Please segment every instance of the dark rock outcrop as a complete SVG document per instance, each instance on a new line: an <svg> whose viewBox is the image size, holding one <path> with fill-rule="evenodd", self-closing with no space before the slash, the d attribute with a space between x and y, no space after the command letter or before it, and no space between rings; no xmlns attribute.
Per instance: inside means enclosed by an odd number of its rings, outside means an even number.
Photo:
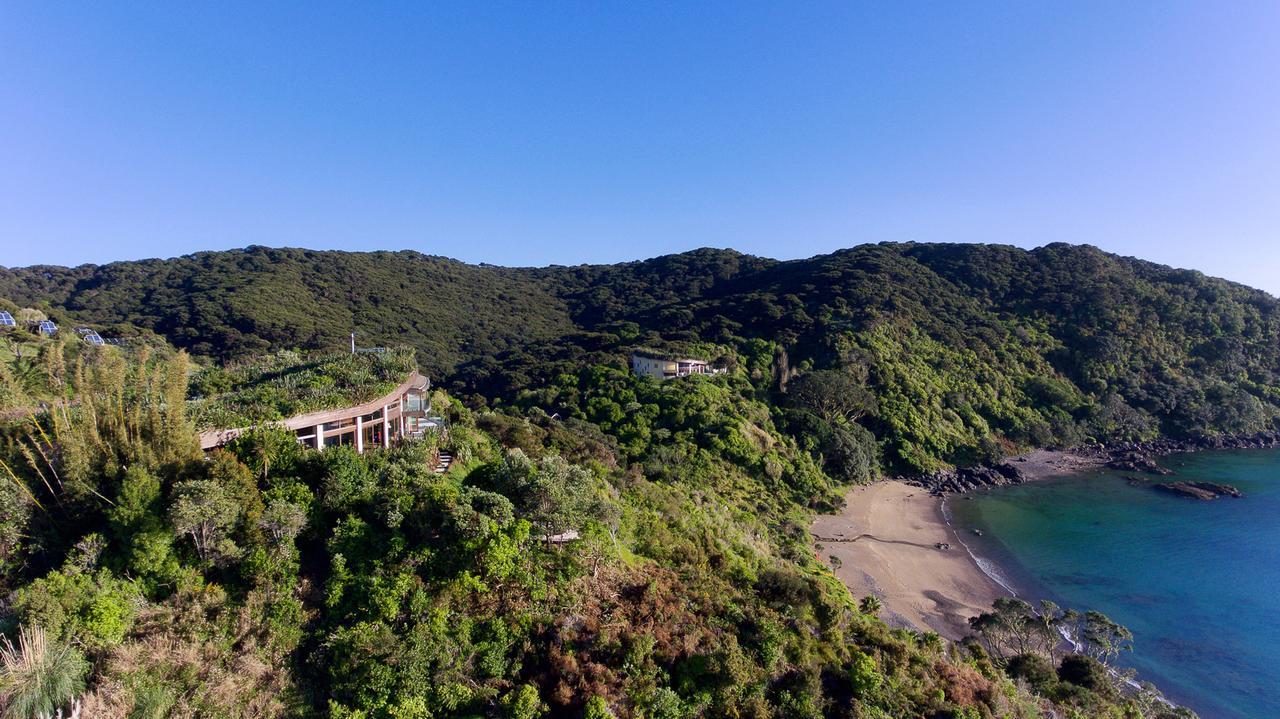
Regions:
<svg viewBox="0 0 1280 719"><path fill-rule="evenodd" d="M1081 455L1101 458L1101 465L1114 470L1159 475L1173 475L1173 471L1160 465L1155 458L1173 454L1226 449L1257 449L1280 448L1280 431L1263 431L1256 434L1175 439L1162 438L1148 442L1093 446L1082 448L1076 451ZM935 494L960 494L978 489L1023 483L1027 479L1014 463L1005 461L996 464L952 469L906 480ZM1158 488L1181 486L1212 492L1217 490L1194 487L1213 483L1189 482L1176 482L1168 484L1152 484ZM1213 485L1231 490L1213 496L1240 496L1239 491L1225 485ZM1146 482L1138 477L1130 477L1130 483ZM1179 490L1160 489L1177 493Z"/></svg>
<svg viewBox="0 0 1280 719"><path fill-rule="evenodd" d="M1019 468L1007 462L992 465L982 465L946 470L915 479L911 482L936 494L961 493L988 487L1021 484L1027 480Z"/></svg>
<svg viewBox="0 0 1280 719"><path fill-rule="evenodd" d="M1172 475L1172 471L1158 464L1151 455L1140 451L1133 451L1124 453L1108 461L1105 466L1109 468L1122 471L1139 472L1161 475Z"/></svg>
<svg viewBox="0 0 1280 719"><path fill-rule="evenodd" d="M1150 485L1156 490L1180 496L1204 501L1208 501L1223 497L1241 498L1243 494L1236 488L1229 485L1209 482L1192 482L1181 481L1169 483L1157 483Z"/></svg>

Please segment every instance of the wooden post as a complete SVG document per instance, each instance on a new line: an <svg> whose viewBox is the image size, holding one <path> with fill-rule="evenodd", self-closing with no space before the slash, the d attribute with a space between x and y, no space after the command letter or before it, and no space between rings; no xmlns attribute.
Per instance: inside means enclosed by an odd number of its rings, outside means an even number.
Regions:
<svg viewBox="0 0 1280 719"><path fill-rule="evenodd" d="M357 415L356 420L355 448L358 454L363 454L363 415Z"/></svg>
<svg viewBox="0 0 1280 719"><path fill-rule="evenodd" d="M389 405L384 405L382 409L382 431L383 447L386 448L390 446L390 424L388 416L389 409Z"/></svg>
<svg viewBox="0 0 1280 719"><path fill-rule="evenodd" d="M315 426L315 442L317 450L324 450L324 424L320 423Z"/></svg>

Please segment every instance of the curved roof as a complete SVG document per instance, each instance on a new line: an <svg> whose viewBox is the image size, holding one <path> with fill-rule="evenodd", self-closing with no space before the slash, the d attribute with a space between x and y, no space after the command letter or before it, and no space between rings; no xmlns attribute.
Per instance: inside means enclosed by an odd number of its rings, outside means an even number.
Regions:
<svg viewBox="0 0 1280 719"><path fill-rule="evenodd" d="M289 429L294 430L369 414L395 402L407 392L413 389L426 390L430 385L430 380L415 370L411 372L407 379L388 394L361 404L344 408L314 411L294 416L283 420L264 423L282 425ZM252 427L239 427L204 431L200 433L201 448L207 450L227 443Z"/></svg>

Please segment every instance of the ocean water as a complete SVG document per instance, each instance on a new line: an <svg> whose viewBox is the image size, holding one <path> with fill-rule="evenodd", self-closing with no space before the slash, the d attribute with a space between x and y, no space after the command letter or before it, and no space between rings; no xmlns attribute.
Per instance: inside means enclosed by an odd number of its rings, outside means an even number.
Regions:
<svg viewBox="0 0 1280 719"><path fill-rule="evenodd" d="M1134 631L1134 651L1122 659L1144 679L1154 682L1172 699L1197 711L1205 719L1256 719L1280 717L1280 450L1217 452L1171 456L1161 461L1178 475L1151 481L1203 480L1227 483L1242 489L1246 497L1205 502L1180 498L1128 483L1128 473L1097 471L947 500L950 516L973 552L996 566L1000 574L1026 599L1050 598L1065 606L1102 611ZM982 538L971 533L972 527L983 530Z"/></svg>

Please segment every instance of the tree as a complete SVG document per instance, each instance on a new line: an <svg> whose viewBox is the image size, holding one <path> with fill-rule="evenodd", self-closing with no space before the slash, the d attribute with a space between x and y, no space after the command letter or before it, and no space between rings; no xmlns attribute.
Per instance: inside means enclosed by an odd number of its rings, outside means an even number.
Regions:
<svg viewBox="0 0 1280 719"><path fill-rule="evenodd" d="M178 532L190 538L201 561L207 564L217 564L240 555L240 550L231 538L231 534L240 516L241 509L229 492L218 482L210 480L190 480L178 483L174 489L174 498L170 510L170 521Z"/></svg>
<svg viewBox="0 0 1280 719"><path fill-rule="evenodd" d="M78 356L72 385L77 401L76 412L54 410L31 420L40 441L31 441L62 491L71 498L91 502L106 501L113 488L108 480L120 478L125 468L139 465L152 470L201 458L197 438L186 418L185 390L189 360L183 352L160 357L145 347L135 355L113 350Z"/></svg>
<svg viewBox="0 0 1280 719"><path fill-rule="evenodd" d="M540 528L548 541L554 536L573 530L578 530L587 517L587 509L592 506L592 477L588 470L571 464L557 456L545 458L540 464L537 471L525 488L525 507L529 521Z"/></svg>
<svg viewBox="0 0 1280 719"><path fill-rule="evenodd" d="M570 530L578 530L586 520L598 514L601 506L595 499L594 483L591 472L558 456L545 457L535 464L519 448L510 451L493 471L493 484L495 489L512 500L518 515L537 527L548 542L554 536Z"/></svg>
<svg viewBox="0 0 1280 719"><path fill-rule="evenodd" d="M66 369L62 340L53 340L42 345L37 355L37 359L44 377L45 386L57 394L61 394L63 388Z"/></svg>
<svg viewBox="0 0 1280 719"><path fill-rule="evenodd" d="M290 545L306 525L306 511L304 507L297 503L281 498L272 498L267 502L266 507L259 521L259 525L263 532L276 547Z"/></svg>
<svg viewBox="0 0 1280 719"><path fill-rule="evenodd" d="M48 639L43 629L33 626L21 628L16 646L8 637L0 637L0 702L4 707L4 719L50 719L64 707L71 706L85 689L85 679L90 666L79 651L67 645Z"/></svg>
<svg viewBox="0 0 1280 719"><path fill-rule="evenodd" d="M849 372L838 370L818 370L803 374L789 384L788 395L793 403L814 412L825 420L834 424L855 422L875 410L876 403L875 396Z"/></svg>
<svg viewBox="0 0 1280 719"><path fill-rule="evenodd" d="M295 433L278 424L263 424L254 427L236 438L231 444L231 449L237 456L241 457L261 480L266 481L271 473L272 467L296 460L301 451Z"/></svg>
<svg viewBox="0 0 1280 719"><path fill-rule="evenodd" d="M984 613L970 619L969 624L990 654L1003 661L1010 656L1046 651L1048 645L1046 625L1029 603L1014 597L1002 597L995 600L992 611Z"/></svg>
<svg viewBox="0 0 1280 719"><path fill-rule="evenodd" d="M1063 645L1064 633L1069 633L1071 624L1076 621L1077 613L1073 610L1064 610L1055 603L1049 600L1041 600L1038 615L1040 630L1045 642L1045 652L1052 663L1057 660L1058 648Z"/></svg>
<svg viewBox="0 0 1280 719"><path fill-rule="evenodd" d="M1093 657L1079 654L1069 654L1062 659L1057 671L1058 678L1062 681L1086 688L1099 693L1108 693L1113 691L1113 681L1110 673L1105 665Z"/></svg>
<svg viewBox="0 0 1280 719"><path fill-rule="evenodd" d="M106 512L115 540L123 550L126 566L131 574L141 580L147 594L152 596L161 595L164 589L172 589L179 581L183 570L173 549L175 538L165 519L162 501L162 487L159 479L140 465L132 465L126 472L115 499L115 506Z"/></svg>
<svg viewBox="0 0 1280 719"><path fill-rule="evenodd" d="M137 590L133 583L116 576L103 567L93 571L85 571L72 566L78 562L70 559L62 569L52 572L15 592L13 608L24 625L41 627L54 640L68 642L90 650L99 650L120 644L133 624L138 603Z"/></svg>
<svg viewBox="0 0 1280 719"><path fill-rule="evenodd" d="M842 426L832 426L829 435L825 437L822 447L823 455L823 467L827 474L840 481L852 483L869 482L875 478L878 464L874 434L859 425L849 424Z"/></svg>
<svg viewBox="0 0 1280 719"><path fill-rule="evenodd" d="M1050 689L1057 680L1057 676L1053 664L1046 658L1038 654L1019 654L1010 659L1005 668L1006 674L1012 678L1024 680L1038 691L1043 693Z"/></svg>
<svg viewBox="0 0 1280 719"><path fill-rule="evenodd" d="M319 455L323 473L323 477L320 490L320 500L323 507L331 512L341 512L360 502L367 501L377 489L374 477L370 471L366 462L350 447L343 446L327 449Z"/></svg>
<svg viewBox="0 0 1280 719"><path fill-rule="evenodd" d="M1106 395L1097 409L1094 421L1101 435L1105 438L1131 442L1148 440L1156 435L1158 429L1154 420L1148 413L1128 405L1119 394L1113 392Z"/></svg>
<svg viewBox="0 0 1280 719"><path fill-rule="evenodd" d="M1098 659L1106 664L1123 651L1132 651L1133 634L1130 630L1112 620L1106 615L1097 611L1087 611L1084 617L1083 637L1086 653Z"/></svg>
<svg viewBox="0 0 1280 719"><path fill-rule="evenodd" d="M121 481L114 504L106 513L113 529L121 539L127 540L129 534L135 531L148 528L157 518L160 508L161 484L158 478L141 465L134 465L129 467Z"/></svg>
<svg viewBox="0 0 1280 719"><path fill-rule="evenodd" d="M515 510L511 500L501 494L468 486L462 488L455 503L449 508L448 518L453 528L460 536L470 539L485 537L511 522L515 515Z"/></svg>

